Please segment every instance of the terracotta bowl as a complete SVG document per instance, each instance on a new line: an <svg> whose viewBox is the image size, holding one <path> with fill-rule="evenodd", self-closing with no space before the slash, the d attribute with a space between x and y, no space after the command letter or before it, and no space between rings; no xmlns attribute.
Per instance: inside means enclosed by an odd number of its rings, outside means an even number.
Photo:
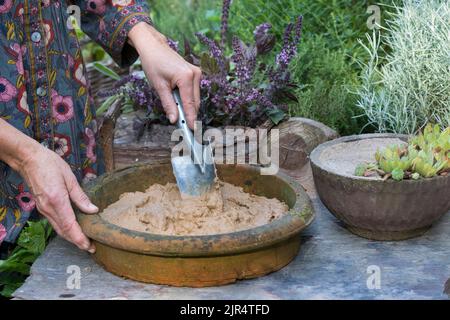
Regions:
<svg viewBox="0 0 450 320"><path fill-rule="evenodd" d="M330 170L321 158L322 153L336 144L366 139L383 138L398 138L406 142L407 137L403 135L387 134L368 134L344 137L321 144L313 151L310 157L315 184L320 198L330 212L343 222L350 231L362 237L377 240L403 240L421 235L435 222L450 210L450 176L441 176L427 179L398 181L390 180L384 181L343 174Z"/></svg>
<svg viewBox="0 0 450 320"><path fill-rule="evenodd" d="M278 199L284 201L290 209L287 215L266 225L238 232L205 236L171 236L145 233L129 230L107 222L98 215L87 215L77 212L77 217L83 230L95 243L97 251L94 255L95 260L107 270L120 276L144 282L177 286L201 287L226 284L241 279L258 277L277 270L288 264L298 253L300 245L300 232L313 221L314 215L310 200L300 185L291 179L281 174L274 176L262 176L256 167L240 165L217 165L218 174L221 179L232 184L242 186L246 192ZM175 182L170 161L134 166L112 172L99 178L85 187L87 193L100 210L118 200L119 195L125 192L143 191L150 185L157 183Z"/></svg>

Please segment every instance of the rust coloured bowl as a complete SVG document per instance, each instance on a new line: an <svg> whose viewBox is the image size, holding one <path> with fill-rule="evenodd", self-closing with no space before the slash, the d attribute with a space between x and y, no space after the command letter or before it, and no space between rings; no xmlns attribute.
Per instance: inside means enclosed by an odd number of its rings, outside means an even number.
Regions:
<svg viewBox="0 0 450 320"><path fill-rule="evenodd" d="M279 269L286 265L297 255L300 244L300 232L313 221L314 215L310 200L300 185L291 179L281 174L274 176L260 175L258 168L244 165L217 165L218 175L224 181L243 187L246 192L278 199L284 201L290 208L288 214L277 220L266 225L232 233L197 236L173 236L153 234L134 231L114 225L104 220L98 215L87 215L77 212L77 217L83 230L95 243L97 250L94 256L95 260L107 270L118 275L140 281L177 286L201 287L227 284L237 280L261 276ZM101 210L118 199L123 192L143 191L150 185L157 183L175 182L170 162L164 162L138 165L115 171L105 175L85 186L85 190L91 199Z"/></svg>
<svg viewBox="0 0 450 320"><path fill-rule="evenodd" d="M391 180L384 181L370 179L363 177L345 175L328 169L321 160L321 154L328 148L336 144L365 139L382 138L399 138L406 141L407 137L403 135L387 134L367 134L344 137L321 144L314 150L310 156L315 185L321 200L329 210L339 219L344 222L349 231L363 237L376 240L402 240L421 235L435 222L450 210L450 176L440 176L428 179L395 181Z"/></svg>

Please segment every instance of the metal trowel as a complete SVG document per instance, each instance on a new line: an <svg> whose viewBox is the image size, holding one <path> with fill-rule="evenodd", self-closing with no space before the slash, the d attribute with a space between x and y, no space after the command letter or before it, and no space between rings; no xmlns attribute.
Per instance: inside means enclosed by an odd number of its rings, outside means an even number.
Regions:
<svg viewBox="0 0 450 320"><path fill-rule="evenodd" d="M204 145L195 140L193 133L188 126L185 116L179 90L175 89L172 93L177 106L179 116L177 123L177 127L182 130L183 138L191 155L185 155L176 157L172 157L171 162L178 187L181 193L182 197L194 197L199 196L209 191L215 180L216 174L211 145Z"/></svg>

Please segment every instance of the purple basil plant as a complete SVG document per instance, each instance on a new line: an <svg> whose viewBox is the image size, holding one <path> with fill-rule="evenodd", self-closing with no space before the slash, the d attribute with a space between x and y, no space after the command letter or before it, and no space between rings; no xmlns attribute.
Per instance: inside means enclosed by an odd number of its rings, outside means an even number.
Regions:
<svg viewBox="0 0 450 320"><path fill-rule="evenodd" d="M153 123L169 124L168 120L165 116L163 111L164 111L160 98L154 89L149 86L148 82L142 72L136 72L123 77L120 80L116 81L112 89L97 94L98 96L104 98L118 96L123 97L123 106L135 109L143 109L147 111L144 120L137 115L133 124L138 139L140 139L147 128Z"/></svg>
<svg viewBox="0 0 450 320"><path fill-rule="evenodd" d="M262 62L258 62L260 57L268 54L275 46L276 39L270 32L271 27L270 23L264 23L256 27L254 31L254 43L246 44L236 36L232 37L231 46L232 52L231 56L226 56L226 44L228 29L228 20L231 0L223 0L220 42L215 41L200 33L195 34L200 42L207 47L207 51L200 54L194 54L188 41L184 39L184 56L187 61L201 67L203 74L201 82L202 98L199 118L207 126L215 126L236 125L256 127L270 119L275 125L284 119L287 107L286 100L296 100L295 96L289 91L297 86L290 81L289 64L297 53L297 47L300 41L302 25L302 16L298 17L295 22L288 24L284 32L281 50L275 57L275 62L269 66ZM137 121L136 128L141 133L150 123L159 122L165 122L162 105L155 91L149 87L144 77L132 75L124 78L117 82L113 91L106 94L110 95L119 91L129 98L137 108L146 108L148 118ZM171 48L178 52L178 43L169 38L168 42Z"/></svg>
<svg viewBox="0 0 450 320"><path fill-rule="evenodd" d="M267 23L257 26L254 32L254 43L249 45L245 43L236 36L232 36L232 54L230 58L225 56L225 48L230 0L224 0L222 16L220 44L200 33L195 34L199 41L207 47L209 51L200 55L200 65L204 74L201 84L202 90L201 120L208 125L218 126L223 125L241 125L255 127L262 124L269 118L276 124L284 118L287 107L285 103L286 98L296 100L295 96L289 91L296 85L290 81L289 64L297 53L297 47L301 37L302 17L298 17L296 21L287 26L284 34L281 52L277 54L273 65L268 67L262 62L258 62L258 58L272 51L275 45L275 37L270 34L271 25ZM187 51L188 57L192 54Z"/></svg>

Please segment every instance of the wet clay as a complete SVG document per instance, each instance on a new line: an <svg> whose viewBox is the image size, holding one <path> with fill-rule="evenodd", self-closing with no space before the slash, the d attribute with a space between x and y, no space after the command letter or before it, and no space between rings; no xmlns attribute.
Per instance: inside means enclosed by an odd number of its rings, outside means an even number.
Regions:
<svg viewBox="0 0 450 320"><path fill-rule="evenodd" d="M372 139L366 139L339 143L326 148L321 154L319 158L320 163L328 170L346 176L354 176L354 173L357 166L362 163L370 163L375 162L375 154L378 149L382 150L388 146L393 145L402 145L407 143L397 138L374 138ZM365 179L381 179L381 177L368 177Z"/></svg>
<svg viewBox="0 0 450 320"><path fill-rule="evenodd" d="M100 215L109 222L128 229L156 234L171 235L207 235L234 232L260 226L268 223L283 216L289 209L287 205L277 199L272 199L247 193L240 187L219 181L209 193L197 198L182 199L177 184L169 183L165 185L155 184L151 186L144 192L123 193L119 200L106 208Z"/></svg>

